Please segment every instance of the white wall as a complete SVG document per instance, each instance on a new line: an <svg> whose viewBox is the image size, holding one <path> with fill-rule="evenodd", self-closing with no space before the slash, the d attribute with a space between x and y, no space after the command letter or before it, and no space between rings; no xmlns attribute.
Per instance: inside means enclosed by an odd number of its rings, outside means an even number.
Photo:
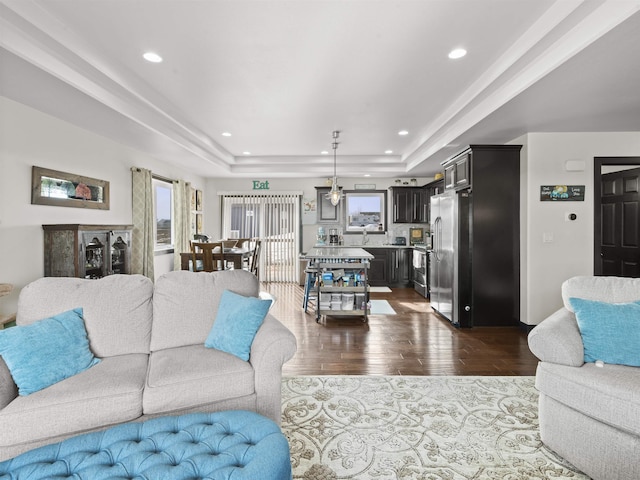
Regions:
<svg viewBox="0 0 640 480"><path fill-rule="evenodd" d="M9 313L15 311L18 293L23 286L43 275L43 239L42 224L73 223L102 224L130 224L132 219L131 204L131 166L143 167L168 178L182 178L193 183L196 188L204 188L204 180L146 155L0 96L0 283L12 283L15 287L11 296L0 299L0 313ZM31 205L31 169L33 165L110 181L110 210L102 210L36 205ZM162 273L173 264L165 258L156 257L156 273Z"/></svg>
<svg viewBox="0 0 640 480"><path fill-rule="evenodd" d="M525 215L522 219L521 233L522 239L521 321L528 324L538 324L550 314L562 306L560 290L563 281L575 275L593 275L593 234L594 230L593 193L593 158L600 156L640 156L640 132L624 132L620 133L531 133L513 143L524 143L522 162L524 178L522 203ZM540 185L586 185L585 202L540 202L539 197ZM565 164L569 159L584 162L584 171L566 171ZM576 213L576 221L565 221L566 213ZM552 237L552 242L545 243L542 238L545 234Z"/></svg>

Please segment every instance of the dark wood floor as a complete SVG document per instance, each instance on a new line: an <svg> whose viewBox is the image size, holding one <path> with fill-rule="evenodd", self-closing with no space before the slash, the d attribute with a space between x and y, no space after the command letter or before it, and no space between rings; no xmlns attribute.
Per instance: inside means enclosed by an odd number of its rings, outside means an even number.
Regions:
<svg viewBox="0 0 640 480"><path fill-rule="evenodd" d="M299 285L270 283L261 285L263 289L277 298L271 312L295 334L298 342L298 351L292 360L285 364L283 374L290 375L534 375L537 361L528 349L525 331L515 327L477 327L469 329L458 329L432 312L427 301L411 289L393 289L391 293L371 293L371 299L387 299L397 315L370 315L368 323L363 323L360 317L328 317L323 323L316 323L315 314L312 307L306 315L302 308L303 289Z"/></svg>

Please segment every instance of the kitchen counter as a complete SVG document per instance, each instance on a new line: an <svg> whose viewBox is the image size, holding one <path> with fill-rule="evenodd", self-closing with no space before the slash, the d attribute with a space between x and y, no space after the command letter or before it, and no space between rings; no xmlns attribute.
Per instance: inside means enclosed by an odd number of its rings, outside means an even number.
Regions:
<svg viewBox="0 0 640 480"><path fill-rule="evenodd" d="M374 249L389 248L396 249L411 248L415 248L411 245L403 245L381 244L377 244L355 245L344 245L335 247L328 245L320 245L316 244L313 248L337 248L360 249Z"/></svg>
<svg viewBox="0 0 640 480"><path fill-rule="evenodd" d="M374 256L362 248L358 247L346 247L322 246L314 248L304 256L309 259L322 259L327 258L351 260L356 259L365 259L370 260Z"/></svg>

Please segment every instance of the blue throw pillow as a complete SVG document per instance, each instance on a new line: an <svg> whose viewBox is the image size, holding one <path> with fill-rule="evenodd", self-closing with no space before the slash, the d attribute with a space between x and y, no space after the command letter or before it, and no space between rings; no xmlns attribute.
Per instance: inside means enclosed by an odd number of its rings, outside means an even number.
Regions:
<svg viewBox="0 0 640 480"><path fill-rule="evenodd" d="M0 352L18 388L19 395L25 396L45 388L81 372L100 362L90 350L87 334L84 323L82 308L78 308L23 326L16 326L0 331Z"/></svg>
<svg viewBox="0 0 640 480"><path fill-rule="evenodd" d="M569 298L570 304L574 310L584 346L584 362L594 362L599 359L606 363L634 366L640 366L640 301L631 303L609 303L578 298Z"/></svg>
<svg viewBox="0 0 640 480"><path fill-rule="evenodd" d="M271 305L271 300L264 300L254 297L245 297L225 289L222 295L214 324L205 342L205 347L214 348L234 355L245 361L249 359L250 351L253 340Z"/></svg>

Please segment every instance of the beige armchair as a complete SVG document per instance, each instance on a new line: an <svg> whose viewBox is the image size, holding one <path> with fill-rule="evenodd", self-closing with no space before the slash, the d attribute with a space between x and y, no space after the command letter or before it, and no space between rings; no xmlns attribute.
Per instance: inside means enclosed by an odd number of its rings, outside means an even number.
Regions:
<svg viewBox="0 0 640 480"><path fill-rule="evenodd" d="M564 307L552 314L530 332L528 339L530 349L539 360L536 375L536 386L539 391L539 414L540 432L543 443L595 480L621 480L640 479L640 376L640 367L596 361L585 362L584 325L581 331L569 298L578 298L616 304L640 300L640 279L612 277L574 277L563 283L562 288ZM630 329L640 329L640 318L626 327Z"/></svg>

